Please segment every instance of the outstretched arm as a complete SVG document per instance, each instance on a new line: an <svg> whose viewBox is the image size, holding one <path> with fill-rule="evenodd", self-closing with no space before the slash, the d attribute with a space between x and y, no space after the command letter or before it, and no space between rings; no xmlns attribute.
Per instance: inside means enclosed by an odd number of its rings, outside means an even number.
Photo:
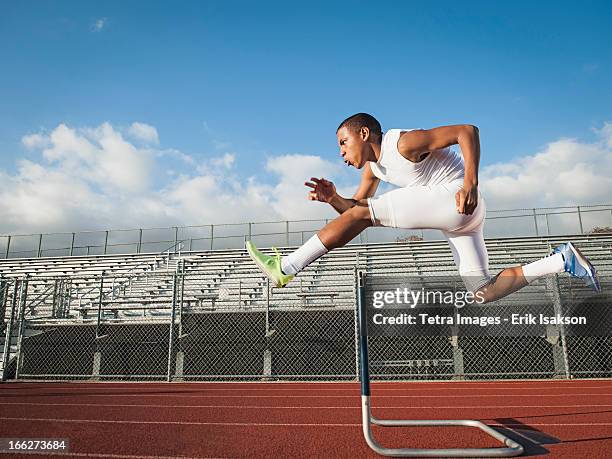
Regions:
<svg viewBox="0 0 612 459"><path fill-rule="evenodd" d="M352 198L344 198L337 193L333 183L323 178L311 178L311 182L305 182L305 185L313 189L308 194L308 199L329 203L337 212L341 214L356 205L361 205L359 201L369 197L374 196L380 180L372 173L370 166L366 163L364 167L360 184L356 192Z"/></svg>
<svg viewBox="0 0 612 459"><path fill-rule="evenodd" d="M478 174L480 151L479 131L477 127L472 125L449 125L427 130L415 130L402 133L398 142L398 149L401 155L410 160L414 160L422 153L458 144L461 148L465 165L464 184L463 189L458 192L456 196L457 209L459 213L472 214L477 205L478 195Z"/></svg>

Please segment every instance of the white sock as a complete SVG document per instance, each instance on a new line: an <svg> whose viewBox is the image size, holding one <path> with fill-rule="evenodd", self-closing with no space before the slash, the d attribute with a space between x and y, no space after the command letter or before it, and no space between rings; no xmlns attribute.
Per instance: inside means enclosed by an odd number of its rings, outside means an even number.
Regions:
<svg viewBox="0 0 612 459"><path fill-rule="evenodd" d="M287 256L282 257L281 262L281 268L284 273L295 275L311 263L329 251L320 240L317 234L315 234L303 245L298 249Z"/></svg>
<svg viewBox="0 0 612 459"><path fill-rule="evenodd" d="M536 279L545 275L556 273L564 272L564 266L565 264L564 259L561 253L555 253L541 259L523 266L522 267L523 274L527 282L529 283Z"/></svg>

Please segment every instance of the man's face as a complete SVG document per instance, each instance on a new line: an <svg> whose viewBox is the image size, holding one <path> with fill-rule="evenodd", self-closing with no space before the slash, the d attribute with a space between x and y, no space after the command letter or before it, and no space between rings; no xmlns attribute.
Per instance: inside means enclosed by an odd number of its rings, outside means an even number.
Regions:
<svg viewBox="0 0 612 459"><path fill-rule="evenodd" d="M368 132L363 132L350 130L346 127L342 127L337 133L337 137L340 153L345 163L358 169L362 168L366 161L368 144L366 140Z"/></svg>

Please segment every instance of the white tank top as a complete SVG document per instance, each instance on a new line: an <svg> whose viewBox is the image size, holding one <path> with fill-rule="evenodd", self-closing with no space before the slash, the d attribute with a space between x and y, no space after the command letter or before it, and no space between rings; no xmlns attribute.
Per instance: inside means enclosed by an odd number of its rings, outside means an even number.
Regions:
<svg viewBox="0 0 612 459"><path fill-rule="evenodd" d="M381 146L381 153L378 162L370 162L371 169L375 176L382 180L400 187L435 185L464 178L464 164L462 156L449 148L434 150L429 153L426 158L416 163L412 162L400 155L397 145L401 133L412 129L391 129L383 135Z"/></svg>

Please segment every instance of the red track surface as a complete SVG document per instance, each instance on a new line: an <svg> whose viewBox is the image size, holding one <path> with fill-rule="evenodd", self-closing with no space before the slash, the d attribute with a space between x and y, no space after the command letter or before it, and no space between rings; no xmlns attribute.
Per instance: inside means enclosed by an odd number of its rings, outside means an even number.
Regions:
<svg viewBox="0 0 612 459"><path fill-rule="evenodd" d="M72 457L130 458L321 457L378 457L366 445L361 433L359 384L355 383L12 383L0 385L0 438L69 438ZM427 419L478 419L499 429L525 446L527 456L558 458L612 458L612 380L572 380L566 381L430 382L372 383L373 414L380 418ZM374 435L384 446L430 448L499 446L494 440L477 430L468 428L374 428ZM20 459L29 455L13 454Z"/></svg>

